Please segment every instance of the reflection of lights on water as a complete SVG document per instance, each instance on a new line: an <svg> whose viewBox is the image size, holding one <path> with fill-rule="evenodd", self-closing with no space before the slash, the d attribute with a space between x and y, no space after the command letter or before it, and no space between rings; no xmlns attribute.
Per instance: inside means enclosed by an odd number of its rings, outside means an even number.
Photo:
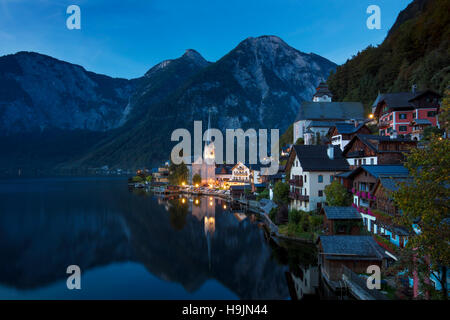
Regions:
<svg viewBox="0 0 450 320"><path fill-rule="evenodd" d="M213 202L211 200L209 204L211 205L209 206L213 206Z"/></svg>
<svg viewBox="0 0 450 320"><path fill-rule="evenodd" d="M199 200L197 198L195 201L195 204L199 204Z"/></svg>
<svg viewBox="0 0 450 320"><path fill-rule="evenodd" d="M183 204L187 201L186 200L185 198L182 198L182 202Z"/></svg>
<svg viewBox="0 0 450 320"><path fill-rule="evenodd" d="M213 197L208 198L211 200L213 200Z"/></svg>

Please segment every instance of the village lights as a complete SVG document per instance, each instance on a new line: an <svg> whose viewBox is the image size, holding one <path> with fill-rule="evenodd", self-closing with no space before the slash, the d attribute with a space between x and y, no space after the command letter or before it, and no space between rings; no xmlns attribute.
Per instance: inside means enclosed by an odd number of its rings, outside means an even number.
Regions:
<svg viewBox="0 0 450 320"><path fill-rule="evenodd" d="M369 119L373 119L374 118L374 114L370 113L372 114L369 114Z"/></svg>

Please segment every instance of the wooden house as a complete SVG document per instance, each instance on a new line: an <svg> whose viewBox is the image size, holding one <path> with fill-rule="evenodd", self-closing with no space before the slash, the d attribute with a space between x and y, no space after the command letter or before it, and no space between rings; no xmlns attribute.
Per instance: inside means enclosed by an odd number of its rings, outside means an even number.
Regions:
<svg viewBox="0 0 450 320"><path fill-rule="evenodd" d="M324 230L327 235L359 235L362 218L359 212L353 207L332 207L326 206L322 208L321 213L324 217Z"/></svg>

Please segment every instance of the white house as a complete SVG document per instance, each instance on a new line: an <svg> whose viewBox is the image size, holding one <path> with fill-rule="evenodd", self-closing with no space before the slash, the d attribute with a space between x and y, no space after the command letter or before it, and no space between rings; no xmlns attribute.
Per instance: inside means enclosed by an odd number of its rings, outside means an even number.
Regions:
<svg viewBox="0 0 450 320"><path fill-rule="evenodd" d="M289 196L290 200L289 208L306 211L310 211L320 209L326 200L324 191L326 186L330 184L333 180L333 176L342 172L349 170L349 166L339 147L330 145L295 145L292 150L286 168L286 172L290 172L289 180L290 190Z"/></svg>

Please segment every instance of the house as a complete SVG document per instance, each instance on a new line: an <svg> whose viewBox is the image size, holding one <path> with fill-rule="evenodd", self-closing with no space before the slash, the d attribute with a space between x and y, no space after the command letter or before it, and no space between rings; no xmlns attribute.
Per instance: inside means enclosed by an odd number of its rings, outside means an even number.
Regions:
<svg viewBox="0 0 450 320"><path fill-rule="evenodd" d="M417 147L417 141L404 138L394 138L394 136L385 136L362 134L358 134L349 141L343 151L343 155L350 164L351 170L361 165L394 164L401 164L405 159L405 154L409 152L411 148Z"/></svg>
<svg viewBox="0 0 450 320"><path fill-rule="evenodd" d="M164 167L159 167L155 173L152 173L153 179L154 182L159 183L169 183L168 176L169 178L169 167L167 166L162 166Z"/></svg>
<svg viewBox="0 0 450 320"><path fill-rule="evenodd" d="M403 92L379 94L372 106L372 112L378 121L379 134L388 136L396 133L405 135L412 134L413 129L412 120L428 120L432 126L438 126L437 115L439 111L439 99L442 97L437 93L431 90L427 90L420 92L416 90L416 86L413 86L411 92Z"/></svg>
<svg viewBox="0 0 450 320"><path fill-rule="evenodd" d="M229 182L232 178L232 167L227 165L218 165L215 170L215 175L216 181L219 185L223 185Z"/></svg>
<svg viewBox="0 0 450 320"><path fill-rule="evenodd" d="M343 265L356 273L366 273L369 266L376 265L382 268L386 266L388 258L381 247L377 244L371 236L345 235L330 235L326 236L320 236L318 240L319 254L319 264L324 280L334 287L340 286L332 283L338 282L342 279L343 269Z"/></svg>
<svg viewBox="0 0 450 320"><path fill-rule="evenodd" d="M236 182L241 184L246 183L250 183L250 170L246 165L241 162L238 162L237 164L232 167L231 171L232 173L230 182L235 183L237 183Z"/></svg>
<svg viewBox="0 0 450 320"><path fill-rule="evenodd" d="M330 140L332 145L338 145L343 151L344 148L351 140L356 134L369 134L371 133L369 129L365 124L367 122L358 122L356 121L352 123L342 122L338 122L333 125L329 130L327 134L328 139Z"/></svg>
<svg viewBox="0 0 450 320"><path fill-rule="evenodd" d="M374 217L375 217L374 226L371 230L375 233L384 237L395 245L402 248L406 245L409 234L407 230L399 226L395 225L393 218L401 214L398 209L393 200L392 195L393 192L397 191L401 183L408 183L413 179L406 175L404 176L390 177L379 177L373 189L373 196L370 202L370 209L369 213Z"/></svg>
<svg viewBox="0 0 450 320"><path fill-rule="evenodd" d="M349 170L348 162L343 158L342 153L339 147L330 145L295 145L290 154L289 159L286 165L286 172L289 172L290 197L290 207L298 210L309 211L320 209L326 200L324 192L325 187L333 181L333 177L337 174Z"/></svg>
<svg viewBox="0 0 450 320"><path fill-rule="evenodd" d="M363 104L359 102L303 102L300 106L299 111L293 126L293 144L300 138L306 140L309 138L304 136L307 130L310 131L307 133L315 137L324 137L332 126L337 122L344 122L359 121L361 122L365 120Z"/></svg>
<svg viewBox="0 0 450 320"><path fill-rule="evenodd" d="M327 235L341 235L345 234L354 235L360 235L360 225L362 218L359 212L353 207L332 207L326 206L322 208L321 213L324 217L324 230Z"/></svg>
<svg viewBox="0 0 450 320"><path fill-rule="evenodd" d="M373 190L377 181L381 177L403 177L408 176L408 169L401 165L363 165L351 171L349 174L340 174L336 176L336 179L343 179L348 181L347 185L352 185L351 191L353 199L352 206L356 208L360 212L363 219L363 223L367 228L367 230L376 233L375 217L369 212L370 208L370 201L374 199Z"/></svg>

